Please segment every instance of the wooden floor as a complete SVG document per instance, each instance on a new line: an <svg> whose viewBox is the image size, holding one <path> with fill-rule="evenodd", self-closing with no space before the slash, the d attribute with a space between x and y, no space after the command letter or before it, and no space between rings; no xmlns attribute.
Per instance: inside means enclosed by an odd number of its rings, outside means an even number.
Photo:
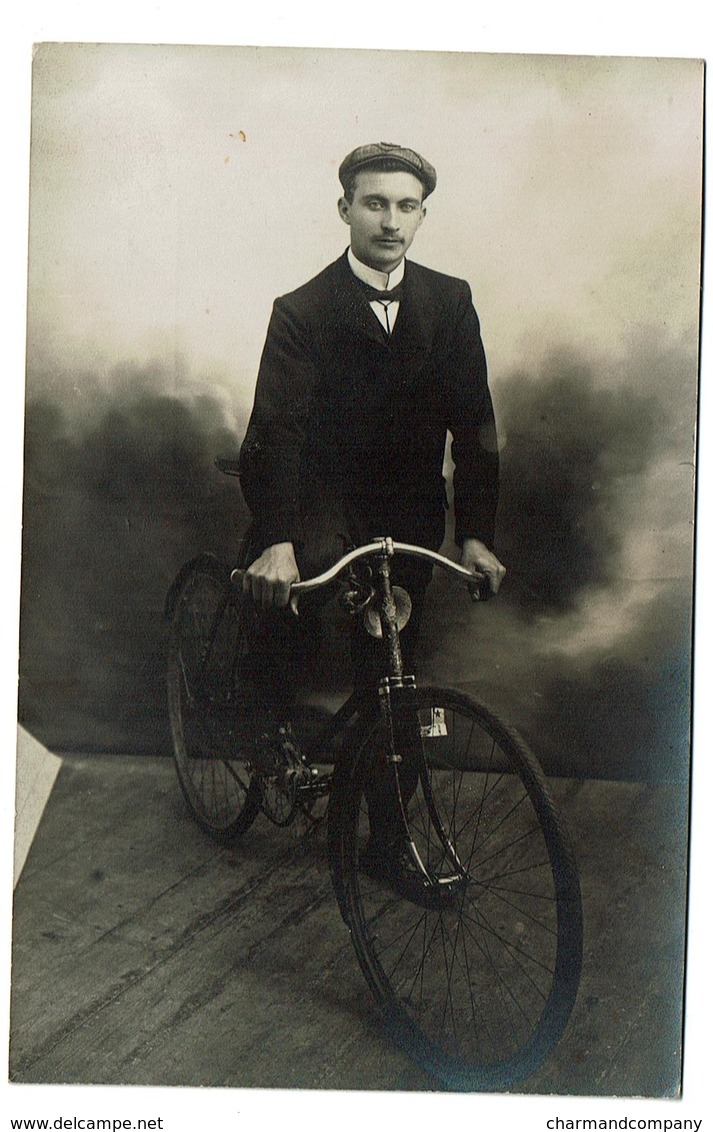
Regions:
<svg viewBox="0 0 713 1132"><path fill-rule="evenodd" d="M396 1050L381 1030L333 897L327 870L324 827L309 835L296 827L278 831L261 818L236 849L217 848L197 830L184 806L170 760L113 756L66 757L15 892L11 1073L15 1082L221 1086L412 1091L438 1089L438 1084ZM681 787L616 782L556 780L553 786L574 837L582 876L585 911L585 967L579 996L567 1033L550 1059L519 1092L657 1096L676 1094L679 1082L686 848L686 794Z"/></svg>

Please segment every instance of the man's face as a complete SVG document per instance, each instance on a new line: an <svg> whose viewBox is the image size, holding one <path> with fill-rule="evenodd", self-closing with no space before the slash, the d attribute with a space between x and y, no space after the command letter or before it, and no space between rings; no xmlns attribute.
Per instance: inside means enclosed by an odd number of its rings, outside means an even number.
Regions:
<svg viewBox="0 0 713 1132"><path fill-rule="evenodd" d="M340 216L351 229L351 250L360 261L377 270L388 273L394 270L406 253L426 213L422 203L423 185L417 177L406 171L385 172L376 170L366 170L356 176L354 198L351 203L342 196L338 205Z"/></svg>

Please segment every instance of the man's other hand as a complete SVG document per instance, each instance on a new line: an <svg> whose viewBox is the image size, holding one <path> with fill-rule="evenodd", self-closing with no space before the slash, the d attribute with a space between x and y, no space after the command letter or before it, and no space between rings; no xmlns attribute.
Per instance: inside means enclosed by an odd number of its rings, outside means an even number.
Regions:
<svg viewBox="0 0 713 1132"><path fill-rule="evenodd" d="M472 572L481 574L485 576L492 593L497 593L507 570L493 552L488 549L485 544L476 539L464 539L461 556L461 565Z"/></svg>
<svg viewBox="0 0 713 1132"><path fill-rule="evenodd" d="M293 545L290 541L273 545L267 548L246 571L243 580L243 590L251 595L255 603L264 609L273 608L284 608L289 602L291 585L301 579L295 558Z"/></svg>

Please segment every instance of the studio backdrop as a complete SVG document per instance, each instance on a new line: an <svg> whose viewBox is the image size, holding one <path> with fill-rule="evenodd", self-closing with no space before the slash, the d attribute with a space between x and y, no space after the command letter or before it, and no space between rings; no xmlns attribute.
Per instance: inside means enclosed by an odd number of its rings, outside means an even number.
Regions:
<svg viewBox="0 0 713 1132"><path fill-rule="evenodd" d="M55 751L170 753L164 685L165 594L182 563L203 550L233 561L248 518L238 485L214 469L215 456L237 453L244 433L272 302L338 257L348 240L337 213L338 167L346 152L367 141L388 140L415 148L436 165L439 181L411 254L416 261L469 281L482 326L500 440L503 479L495 548L509 571L498 601L470 609L446 586L431 587L421 646L423 668L490 701L524 732L550 773L685 783L689 759L694 482L701 237L702 65L692 60L573 58L328 50L47 44L37 48L33 72L20 715L26 728Z"/></svg>

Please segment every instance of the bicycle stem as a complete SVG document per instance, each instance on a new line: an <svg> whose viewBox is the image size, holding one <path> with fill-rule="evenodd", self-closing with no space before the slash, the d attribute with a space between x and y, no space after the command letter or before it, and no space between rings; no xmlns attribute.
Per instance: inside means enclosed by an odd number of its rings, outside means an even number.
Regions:
<svg viewBox="0 0 713 1132"><path fill-rule="evenodd" d="M379 580L379 611L382 628L383 645L386 653L387 677L390 684L401 684L403 680L403 660L400 644L396 605L391 580L390 559L394 553L392 540L385 539L383 552L377 556L377 572Z"/></svg>

